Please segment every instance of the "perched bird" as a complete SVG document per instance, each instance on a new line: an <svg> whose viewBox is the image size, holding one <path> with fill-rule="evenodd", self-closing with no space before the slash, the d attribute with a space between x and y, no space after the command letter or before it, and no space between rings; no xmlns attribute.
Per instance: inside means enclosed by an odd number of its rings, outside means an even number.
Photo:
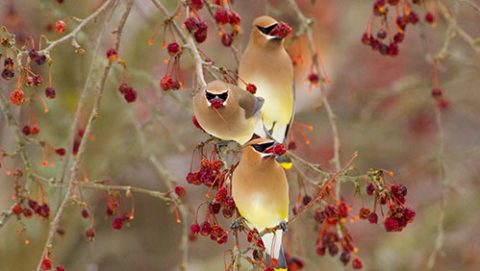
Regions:
<svg viewBox="0 0 480 271"><path fill-rule="evenodd" d="M233 140L243 145L251 139L257 123L259 119L259 111L263 104L263 99L255 96L245 90L233 85L218 80L209 83L205 89L197 93L193 98L193 109L198 122L205 131L215 137L225 140Z"/></svg>
<svg viewBox="0 0 480 271"><path fill-rule="evenodd" d="M239 84L246 83L253 83L256 87L256 95L265 99L264 105L261 110L261 116L263 121L263 125L258 125L255 131L260 137L271 137L280 143L284 143L293 117L294 109L294 80L293 65L289 55L284 47L284 38L291 32L291 28L285 23L279 22L268 16L261 16L254 20L247 47L240 60L239 69Z"/></svg>
<svg viewBox="0 0 480 271"><path fill-rule="evenodd" d="M233 173L232 180L232 195L240 214L246 221L248 225L260 231L273 228L277 226L281 228L274 233L267 233L261 237L266 249L267 266L270 264L269 259L274 258L278 260L277 265L275 270L286 270L286 263L282 247L282 234L285 229L288 218L289 206L289 187L284 170L274 158L279 154L276 150L280 144L271 139L261 138L250 140L243 148L240 161Z"/></svg>

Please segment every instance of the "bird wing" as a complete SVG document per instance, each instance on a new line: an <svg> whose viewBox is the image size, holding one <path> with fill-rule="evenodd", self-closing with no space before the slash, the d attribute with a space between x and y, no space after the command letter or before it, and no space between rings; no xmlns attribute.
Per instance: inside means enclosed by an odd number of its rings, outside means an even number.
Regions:
<svg viewBox="0 0 480 271"><path fill-rule="evenodd" d="M239 88L237 89L236 87L235 92L238 96L239 106L244 109L246 119L250 118L258 113L263 105L264 101L264 99L260 97L257 97L245 90Z"/></svg>

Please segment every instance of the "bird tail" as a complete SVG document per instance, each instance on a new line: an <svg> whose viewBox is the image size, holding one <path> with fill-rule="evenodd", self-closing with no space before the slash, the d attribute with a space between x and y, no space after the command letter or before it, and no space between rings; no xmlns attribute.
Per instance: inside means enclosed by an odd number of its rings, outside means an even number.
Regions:
<svg viewBox="0 0 480 271"><path fill-rule="evenodd" d="M283 230L279 229L274 233L267 233L262 236L262 240L265 246L266 258L266 265L269 266L271 265L271 258L276 259L276 265L273 269L280 271L287 270L287 265L284 253L282 247L282 240Z"/></svg>

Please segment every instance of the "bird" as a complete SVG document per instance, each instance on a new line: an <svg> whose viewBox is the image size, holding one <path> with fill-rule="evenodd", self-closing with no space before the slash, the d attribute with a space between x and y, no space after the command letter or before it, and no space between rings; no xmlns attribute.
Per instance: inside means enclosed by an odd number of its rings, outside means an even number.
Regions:
<svg viewBox="0 0 480 271"><path fill-rule="evenodd" d="M274 232L268 232L261 237L264 244L266 253L266 263L270 265L270 259L273 258L277 260L277 264L274 270L287 270L285 257L283 253L282 244L282 236L287 224L289 212L289 188L287 178L284 170L275 159L278 154L275 149L280 143L268 138L258 138L253 139L243 146L240 160L232 175L232 196L239 213L250 227L255 228L260 232L266 229L279 228Z"/></svg>
<svg viewBox="0 0 480 271"><path fill-rule="evenodd" d="M263 104L263 98L256 97L249 92L234 85L219 80L215 80L208 83L206 87L194 95L193 100L193 108L195 116L199 124L204 131L213 136L226 141L235 141L242 145L249 141L252 137L259 118L259 112Z"/></svg>
<svg viewBox="0 0 480 271"><path fill-rule="evenodd" d="M265 102L261 110L262 125L257 125L255 133L262 137L270 137L281 143L285 143L289 129L293 119L295 97L293 64L289 55L284 47L284 38L291 32L291 28L285 23L279 22L273 18L268 16L261 16L253 20L253 27L251 31L248 44L240 60L238 71L238 85L245 84L253 84L256 88L256 96L264 98Z"/></svg>

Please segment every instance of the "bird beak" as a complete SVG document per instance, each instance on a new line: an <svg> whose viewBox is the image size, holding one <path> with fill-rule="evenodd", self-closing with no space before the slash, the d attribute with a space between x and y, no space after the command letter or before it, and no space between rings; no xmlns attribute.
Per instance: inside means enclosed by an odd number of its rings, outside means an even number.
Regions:
<svg viewBox="0 0 480 271"><path fill-rule="evenodd" d="M286 152L286 148L284 144L278 143L276 143L270 147L264 151L266 152L262 153L266 155L264 157L276 157L284 155Z"/></svg>

